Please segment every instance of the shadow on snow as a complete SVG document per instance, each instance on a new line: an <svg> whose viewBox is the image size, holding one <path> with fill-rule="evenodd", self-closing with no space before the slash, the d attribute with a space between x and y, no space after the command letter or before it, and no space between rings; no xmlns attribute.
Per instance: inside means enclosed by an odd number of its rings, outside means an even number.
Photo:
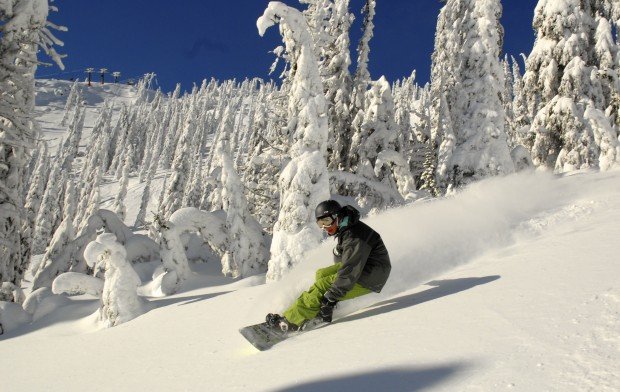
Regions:
<svg viewBox="0 0 620 392"><path fill-rule="evenodd" d="M179 304L179 306L192 304L206 300L225 294L229 293L231 291L222 291L224 292L213 293L200 295L180 297L163 297L160 299L150 299L155 308L160 308L169 306Z"/></svg>
<svg viewBox="0 0 620 392"><path fill-rule="evenodd" d="M55 324L71 322L74 322L92 315L100 308L102 302L98 299L91 299L87 300L81 300L70 303L60 308L56 311L44 316L37 320L0 335L0 341L7 340L31 333L37 330L49 327ZM143 316L149 312L156 309L175 305L180 306L192 304L213 298L228 293L229 291L191 296L165 297L160 299L152 298L148 298L148 302L144 313L138 317Z"/></svg>
<svg viewBox="0 0 620 392"><path fill-rule="evenodd" d="M491 276L453 279L435 280L425 284L433 287L424 291L394 298L374 304L372 307L355 314L341 318L334 323L353 321L410 307L434 300L470 289L476 286L486 284L494 281L500 279L499 275Z"/></svg>
<svg viewBox="0 0 620 392"><path fill-rule="evenodd" d="M347 391L351 390L360 391L390 391L394 392L405 391L418 391L440 383L448 379L466 368L467 365L457 364L408 369L389 369L322 380L314 381L299 385L278 389L277 392L309 392L320 391L324 392L335 391Z"/></svg>

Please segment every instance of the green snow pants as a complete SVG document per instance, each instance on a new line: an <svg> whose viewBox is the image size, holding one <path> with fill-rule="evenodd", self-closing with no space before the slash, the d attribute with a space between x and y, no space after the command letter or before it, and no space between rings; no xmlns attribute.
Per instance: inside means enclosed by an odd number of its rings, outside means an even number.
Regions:
<svg viewBox="0 0 620 392"><path fill-rule="evenodd" d="M309 290L301 294L299 298L282 315L291 323L300 326L307 320L313 319L318 315L322 298L332 285L337 277L337 273L342 263L337 263L329 267L317 270L315 283L311 286ZM352 289L343 297L339 300L347 300L371 293L372 291L356 283Z"/></svg>

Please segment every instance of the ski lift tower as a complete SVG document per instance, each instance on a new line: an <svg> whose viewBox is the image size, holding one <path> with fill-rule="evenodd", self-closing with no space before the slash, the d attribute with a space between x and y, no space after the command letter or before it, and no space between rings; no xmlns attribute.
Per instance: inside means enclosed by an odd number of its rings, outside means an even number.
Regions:
<svg viewBox="0 0 620 392"><path fill-rule="evenodd" d="M94 73L94 68L87 68L85 72L87 73L88 77L88 86L91 86L91 80L93 71Z"/></svg>
<svg viewBox="0 0 620 392"><path fill-rule="evenodd" d="M114 78L114 82L115 84L119 82L118 81L121 75L121 72L116 71L112 73L112 74Z"/></svg>
<svg viewBox="0 0 620 392"><path fill-rule="evenodd" d="M106 68L101 68L99 72L100 72L101 79L101 83L103 86L104 82L104 76L108 71L108 69Z"/></svg>

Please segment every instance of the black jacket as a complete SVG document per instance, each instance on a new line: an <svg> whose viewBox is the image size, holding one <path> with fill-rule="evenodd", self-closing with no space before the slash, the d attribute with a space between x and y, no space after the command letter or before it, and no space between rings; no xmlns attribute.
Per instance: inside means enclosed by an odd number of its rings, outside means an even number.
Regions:
<svg viewBox="0 0 620 392"><path fill-rule="evenodd" d="M378 293L382 290L390 274L391 266L387 250L379 234L363 222L359 221L360 215L359 211L350 206L344 206L339 214L341 225L336 235L338 243L334 251L334 261L342 263L335 281L332 286L325 295L329 300L337 300L343 297L357 283L370 290Z"/></svg>

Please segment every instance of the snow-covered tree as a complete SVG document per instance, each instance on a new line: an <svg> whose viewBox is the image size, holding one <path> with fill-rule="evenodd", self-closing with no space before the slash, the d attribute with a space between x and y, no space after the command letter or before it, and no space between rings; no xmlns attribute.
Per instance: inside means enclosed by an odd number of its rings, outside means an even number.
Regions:
<svg viewBox="0 0 620 392"><path fill-rule="evenodd" d="M509 147L514 147L516 138L515 131L513 107L514 97L514 80L513 67L511 66L509 58L507 54L501 62L503 70L503 80L501 96L502 103L505 115L505 126L504 131L507 137L507 140Z"/></svg>
<svg viewBox="0 0 620 392"><path fill-rule="evenodd" d="M528 140L534 163L552 168L559 172L594 167L609 168L616 159L616 147L608 141L616 139L613 121L609 107L618 88L618 78L613 66L614 58L617 54L617 46L613 41L610 19L613 9L612 2L601 0L567 0L559 3L546 0L540 1L535 11L534 26L537 36L533 51L527 59L524 86L528 103L528 109L533 119Z"/></svg>
<svg viewBox="0 0 620 392"><path fill-rule="evenodd" d="M75 222L79 222L79 226L73 226L78 228L78 235L82 235L85 229L87 229L90 217L94 215L99 209L99 204L101 200L100 193L100 187L102 179L103 173L102 175L103 170L101 167L97 167L94 174L92 181L92 187L90 193L85 197L88 201L85 206L86 207L82 213L81 217L76 216Z"/></svg>
<svg viewBox="0 0 620 392"><path fill-rule="evenodd" d="M371 89L367 92L363 122L355 134L351 143L351 148L358 151L359 161L356 167L351 167L359 174L371 180L377 180L383 183L388 187L397 190L403 197L412 196L415 191L415 184L407 162L401 153L402 147L399 141L400 131L395 121L394 104L390 85L383 76L378 81L371 84Z"/></svg>
<svg viewBox="0 0 620 392"><path fill-rule="evenodd" d="M40 207L49 175L50 165L47 149L47 144L43 143L40 148L36 165L30 180L30 184L26 198L25 206L26 210L26 224L32 229L34 226L36 216Z"/></svg>
<svg viewBox="0 0 620 392"><path fill-rule="evenodd" d="M498 0L490 0L478 1L468 0L463 2L466 7L460 22L463 33L463 43L459 54L458 85L458 96L454 101L454 106L449 107L453 120L452 127L453 134L444 134L441 141L437 171L440 189L448 190L488 176L510 173L515 170L511 159L504 130L505 126L505 115L500 96L503 90L503 80L499 57L501 49L503 32L499 20L501 13L501 6Z"/></svg>
<svg viewBox="0 0 620 392"><path fill-rule="evenodd" d="M169 103L164 103L163 97L159 97L161 102L157 107L160 114L152 116L152 120L149 126L150 129L155 129L150 138L148 146L146 148L145 157L142 163L139 174L139 181L140 183L144 182L148 174L154 170L159 166L159 160L162 152L163 144L170 120L173 104Z"/></svg>
<svg viewBox="0 0 620 392"><path fill-rule="evenodd" d="M592 136L595 144L598 148L597 152L598 154L597 159L600 170L607 170L611 168L620 161L620 139L618 139L618 132L610 125L609 116L601 111L590 106L584 111L584 119L592 131Z"/></svg>
<svg viewBox="0 0 620 392"><path fill-rule="evenodd" d="M181 120L183 106L181 101L179 98L181 89L180 84L177 84L176 88L169 97L170 107L170 112L164 122L169 130L178 129L178 125ZM169 169L175 152L176 142L179 135L175 132L166 132L160 157L160 165L162 168Z"/></svg>
<svg viewBox="0 0 620 392"><path fill-rule="evenodd" d="M75 235L71 217L67 217L62 221L60 225L56 230L46 251L34 277L32 285L33 291L42 287L51 287L53 280L60 274L68 271L71 266L73 261L70 257L66 257L66 249L70 242L75 239Z"/></svg>
<svg viewBox="0 0 620 392"><path fill-rule="evenodd" d="M321 201L329 198L329 182L325 158L328 129L326 117L326 104L316 58L312 50L313 42L305 24L303 15L297 10L278 2L270 2L264 13L257 21L259 32L262 36L266 29L275 23L279 23L292 71L288 109L289 115L288 131L292 138L292 145L290 150L291 160L280 174L281 206L278 219L275 225L267 277L271 281L280 279L292 266L302 261L305 253L319 244L321 237L320 229L314 224L314 208Z"/></svg>
<svg viewBox="0 0 620 392"><path fill-rule="evenodd" d="M188 177L190 173L191 143L196 124L197 116L197 106L193 101L190 105L189 110L184 122L172 165L173 170L171 179L168 186L162 209L165 218L169 217L173 212L182 207L182 200L189 180Z"/></svg>
<svg viewBox="0 0 620 392"><path fill-rule="evenodd" d="M57 227L61 222L62 218L61 213L61 202L59 198L61 191L59 187L65 185L62 183L61 162L57 160L52 168L36 219L35 219L33 240L32 249L32 254L39 254L43 253Z"/></svg>
<svg viewBox="0 0 620 392"><path fill-rule="evenodd" d="M513 116L512 127L514 133L512 143L514 145L528 145L527 138L529 130L529 127L532 121L528 114L526 97L524 89L523 77L518 63L513 56L512 59L513 100L512 105L512 110Z"/></svg>
<svg viewBox="0 0 620 392"><path fill-rule="evenodd" d="M127 105L122 105L117 123L114 132L114 139L110 142L114 144L114 150L110 152L110 157L109 173L117 175L117 180L120 176L129 144L129 136L131 125L134 120L135 110L133 113Z"/></svg>
<svg viewBox="0 0 620 392"><path fill-rule="evenodd" d="M64 272L68 271L72 265L74 261L72 257L68 257L67 247L75 238L75 232L73 222L76 211L76 192L73 180L69 178L65 184L62 221L54 233L53 236L37 269L32 284L33 291L42 287L50 287L55 277Z"/></svg>
<svg viewBox="0 0 620 392"><path fill-rule="evenodd" d="M352 80L349 70L351 62L349 32L353 17L349 12L349 0L335 0L332 9L328 27L329 42L322 47L319 68L320 75L323 83L327 104L329 133L328 144L328 166L330 170L347 170L346 159L351 137L351 104Z"/></svg>
<svg viewBox="0 0 620 392"><path fill-rule="evenodd" d="M65 127L66 121L70 118L71 112L78 107L82 99L82 94L81 89L79 85L79 81L75 80L71 88L67 97L67 100L65 104L64 113L60 124Z"/></svg>
<svg viewBox="0 0 620 392"><path fill-rule="evenodd" d="M124 220L126 216L126 210L125 199L127 195L127 190L129 179L130 174L132 150L130 145L123 167L118 191L113 204L113 211L118 215L121 220Z"/></svg>
<svg viewBox="0 0 620 392"><path fill-rule="evenodd" d="M460 81L459 77L461 64L460 53L464 41L463 22L462 18L465 13L466 7L465 0L447 0L438 17L435 38L434 51L432 55L431 74L431 139L438 147L441 142L445 132L452 133L453 123L452 110L455 106L460 87Z"/></svg>
<svg viewBox="0 0 620 392"><path fill-rule="evenodd" d="M76 108L64 142L60 145L58 154L61 162L62 169L66 171L71 171L74 160L78 154L79 146L83 131L85 115L85 108L79 104Z"/></svg>
<svg viewBox="0 0 620 392"><path fill-rule="evenodd" d="M203 144L203 132L196 132L192 146L193 146L190 150L192 158L191 161L191 169L189 177L183 197L182 204L183 207L196 207L200 206L203 186L203 160L200 152Z"/></svg>
<svg viewBox="0 0 620 392"><path fill-rule="evenodd" d="M535 135L534 145L532 147L532 156L534 163L538 166L542 165L555 168L559 172L575 170L597 166L598 152L591 129L584 119L582 106L584 89L590 80L589 75L590 71L581 57L577 56L567 64L557 95L536 114L531 129Z"/></svg>
<svg viewBox="0 0 620 392"><path fill-rule="evenodd" d="M24 205L24 180L29 151L33 147L37 128L32 119L32 113L34 109L34 75L38 64L37 52L40 47L62 68L61 58L51 46L61 43L53 36L48 27L53 26L47 20L49 8L47 0L0 0L0 92L0 180L0 214L3 222L0 226L0 284L7 281L18 286L30 261L24 258L25 253L23 247L28 245L31 240L23 237L29 232L21 232L25 216Z"/></svg>
<svg viewBox="0 0 620 392"><path fill-rule="evenodd" d="M364 95L371 81L371 76L368 67L370 48L369 43L373 36L374 32L374 25L373 21L375 14L376 0L366 0L362 12L364 16L362 30L363 28L363 34L358 44L357 53L357 67L353 79L352 104L352 110L351 117L354 117L360 109L364 109Z"/></svg>
<svg viewBox="0 0 620 392"><path fill-rule="evenodd" d="M73 221L75 217L77 206L77 193L74 180L69 177L68 178L64 185L64 198L62 206L62 219L68 219Z"/></svg>
<svg viewBox="0 0 620 392"><path fill-rule="evenodd" d="M430 138L427 143L427 147L425 152L425 156L423 164L424 169L420 177L420 184L419 188L420 190L428 192L431 196L436 197L440 195L436 182L436 167L438 159L437 160L436 151L434 147L431 143Z"/></svg>
<svg viewBox="0 0 620 392"><path fill-rule="evenodd" d="M463 45L464 37L462 29L462 20L466 7L464 1L458 0L447 0L438 17L435 38L434 51L432 55L431 74L430 140L431 156L435 157L436 161L426 160L425 164L424 187L430 190L434 193L438 193L438 172L434 173L435 179L431 178L430 170L438 167L439 163L450 160L454 149L454 120L452 112L456 105L456 101L460 87L459 75L461 68L459 53Z"/></svg>
<svg viewBox="0 0 620 392"><path fill-rule="evenodd" d="M191 272L185 251L180 238L183 228L177 227L174 223L163 221L160 216L156 216L154 222L154 227L158 234L158 241L160 245L160 255L163 264L161 273L155 278L159 283L159 290L162 295L171 295L178 291L185 280L189 277Z"/></svg>
<svg viewBox="0 0 620 392"><path fill-rule="evenodd" d="M151 197L151 186L154 175L154 171L149 170L146 178L145 185L143 191L140 205L134 224L134 229L141 228L146 224L147 220L147 210Z"/></svg>
<svg viewBox="0 0 620 392"><path fill-rule="evenodd" d="M279 115L280 104L275 105L278 110L269 110L271 101L280 102L284 100L283 91L275 89L273 85L261 88L270 90L264 92L263 99L258 105L248 148L248 155L243 174L243 182L247 190L248 207L252 213L268 232L271 232L277 218L280 200L277 180L280 170L284 163L287 156L282 139L282 120Z"/></svg>
<svg viewBox="0 0 620 392"><path fill-rule="evenodd" d="M226 220L226 230L228 237L228 244L227 251L222 259L222 271L225 275L245 277L264 271L267 263L268 253L263 241L262 231L259 223L253 218L248 209L243 186L234 166L230 154L227 134L221 136L217 151L222 167L221 177L223 187L222 196L224 209L227 213Z"/></svg>
<svg viewBox="0 0 620 392"><path fill-rule="evenodd" d="M127 259L127 252L124 246L117 241L117 237L111 233L105 233L98 236L96 240L90 243L85 250L85 257L90 267L105 269L105 281L102 294L101 303L98 314L99 320L105 327L113 327L138 317L147 310L147 302L137 294L137 287L141 284L141 280Z"/></svg>
<svg viewBox="0 0 620 392"><path fill-rule="evenodd" d="M218 152L218 147L224 140L228 141L231 134L235 131L234 126L234 119L232 106L227 106L222 115L218 128L214 137L214 141L215 145L212 149L213 153L209 165L208 177L205 186L205 194L207 201L206 205L208 210L221 210L223 205L222 194L223 189L222 180L222 173L223 157L220 149Z"/></svg>

